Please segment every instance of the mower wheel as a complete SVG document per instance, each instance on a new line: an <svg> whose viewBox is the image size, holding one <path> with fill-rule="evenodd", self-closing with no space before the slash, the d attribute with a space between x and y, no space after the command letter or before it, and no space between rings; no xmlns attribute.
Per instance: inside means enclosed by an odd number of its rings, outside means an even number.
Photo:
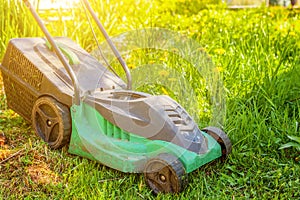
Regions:
<svg viewBox="0 0 300 200"><path fill-rule="evenodd" d="M210 126L203 129L201 130L207 133L211 136L221 145L222 151L222 159L224 159L230 154L232 149L232 145L230 140L226 133L220 129L216 127Z"/></svg>
<svg viewBox="0 0 300 200"><path fill-rule="evenodd" d="M163 193L179 193L184 187L187 183L187 175L184 168L183 164L178 160L178 158L170 154L161 154L149 160L146 164L144 171L145 180L147 184L152 190L154 194Z"/></svg>
<svg viewBox="0 0 300 200"><path fill-rule="evenodd" d="M57 149L63 146L68 143L70 137L71 131L71 122L70 113L68 107L62 104L53 98L49 97L40 97L35 103L32 112L32 125L37 135L41 137L52 149Z"/></svg>

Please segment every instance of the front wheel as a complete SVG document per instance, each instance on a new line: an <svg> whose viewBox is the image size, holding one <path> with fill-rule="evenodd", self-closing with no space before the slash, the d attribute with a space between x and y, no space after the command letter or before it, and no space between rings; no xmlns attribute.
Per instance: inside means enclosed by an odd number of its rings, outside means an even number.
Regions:
<svg viewBox="0 0 300 200"><path fill-rule="evenodd" d="M32 112L32 125L37 135L41 137L52 149L57 149L63 146L68 143L71 133L71 120L70 113L68 107L62 104L53 98L49 97L40 97L35 103Z"/></svg>
<svg viewBox="0 0 300 200"><path fill-rule="evenodd" d="M179 193L184 187L187 181L187 175L184 168L183 164L174 156L170 154L161 154L149 160L146 165L144 172L145 180L147 184L152 190L154 194L163 193Z"/></svg>
<svg viewBox="0 0 300 200"><path fill-rule="evenodd" d="M226 133L220 129L216 127L210 126L203 129L201 130L207 133L211 136L220 144L222 152L222 159L224 159L231 153L232 149L232 145L230 140Z"/></svg>

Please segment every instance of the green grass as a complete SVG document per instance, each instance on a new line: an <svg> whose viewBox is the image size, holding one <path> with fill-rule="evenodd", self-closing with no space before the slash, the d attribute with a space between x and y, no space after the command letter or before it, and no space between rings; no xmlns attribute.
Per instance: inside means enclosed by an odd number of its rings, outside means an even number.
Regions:
<svg viewBox="0 0 300 200"><path fill-rule="evenodd" d="M224 164L218 161L202 167L190 174L190 182L183 192L177 195L161 195L154 197L146 186L142 176L137 174L126 174L108 168L96 162L68 154L67 147L54 151L49 149L33 132L30 125L25 123L23 119L7 108L5 96L2 89L0 93L0 128L10 140L9 149L19 151L17 155L0 165L0 199L88 199L198 199L298 199L300 195L300 175L299 151L295 148L279 150L280 145L290 142L287 135L299 136L300 102L300 85L299 81L300 69L300 13L296 10L287 10L279 8L263 8L248 10L230 11L221 6L207 6L210 8L195 11L191 1L171 1L158 1L138 3L134 1L110 1L110 5L103 2L96 7L100 18L110 35L117 35L126 31L148 27L159 27L171 30L192 38L200 44L215 64L223 80L226 93L226 116L223 126L233 144L233 151ZM15 1L0 0L0 29L0 59L4 54L8 39L16 37L43 36L26 10ZM190 110L202 105L200 95L206 95L197 84L203 79L195 75L187 62L182 61L169 51L158 51L154 53L138 51L131 53L131 60L127 59L128 64L132 66L154 61L167 56L170 60L158 62L176 69L180 63L184 63L184 71L179 71L180 79L190 82L192 90L200 89L194 104L190 102L185 107ZM87 34L88 25L82 22L84 17L81 11L75 9L69 13L60 12L60 16L67 15L74 17L73 21L57 20L46 25L54 35L67 35L89 50L96 49L91 44L92 36ZM169 94L184 104L184 95L180 96L180 80L174 87L170 87ZM45 183L37 180L30 170L33 166L44 172L39 176L48 178L52 183ZM154 93L166 93L159 84L139 88ZM54 13L45 12L41 15L46 19ZM158 82L165 86L172 83Z"/></svg>

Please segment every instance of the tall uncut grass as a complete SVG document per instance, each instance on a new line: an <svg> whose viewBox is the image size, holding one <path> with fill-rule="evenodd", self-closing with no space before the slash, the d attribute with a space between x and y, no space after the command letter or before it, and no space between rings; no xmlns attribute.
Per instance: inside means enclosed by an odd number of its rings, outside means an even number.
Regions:
<svg viewBox="0 0 300 200"><path fill-rule="evenodd" d="M299 80L300 70L300 10L290 10L277 7L231 11L218 2L212 5L195 6L195 1L159 1L142 1L126 0L97 1L90 1L109 34L113 36L132 30L149 27L159 27L174 31L196 40L214 63L215 69L219 71L225 87L226 117L223 126L233 143L233 152L225 163L216 162L212 165L205 166L190 174L190 183L183 193L174 196L168 195L159 195L157 199L196 199L200 197L207 199L299 199L300 175L299 152L295 149L278 150L282 144L288 142L287 134L299 136L300 104L300 84ZM1 92L0 128L12 139L12 144L17 148L27 148L22 155L0 166L0 181L5 187L0 188L0 198L35 198L68 199L74 197L78 198L123 199L154 199L140 176L117 172L94 162L67 154L65 149L58 151L52 151L31 133L31 129L16 115L2 106L5 99ZM0 57L1 59L10 38L43 36L25 7L16 0L0 0L1 31L0 38ZM70 37L89 51L94 50L95 46L91 44L92 35L87 33L88 26L82 9L76 8L69 11L61 10L57 13L50 11L39 11L53 35ZM28 167L36 164L38 159L59 176L59 184L45 185L34 182L28 175ZM172 53L136 51L126 58L129 65L134 66L139 62L138 58L148 61L168 57L168 61L163 64L177 66L181 63ZM190 70L180 73L197 89L197 83L202 80ZM157 94L166 92L160 89L147 85L143 89ZM170 96L177 97L172 91L167 91ZM182 61L187 70L189 64ZM64 20L64 17L69 17L74 20ZM189 104L189 109L193 109L193 105ZM199 98L195 103L201 104ZM165 76L160 78L166 80Z"/></svg>
<svg viewBox="0 0 300 200"><path fill-rule="evenodd" d="M33 35L37 35L38 31L37 26L33 23L32 23L30 18L28 18L28 11L24 8L25 7L20 5L20 1L18 0L1 0L0 5L0 11L1 9L0 18L1 16L0 25L0 58L2 58L4 52L9 39L16 37L23 37Z"/></svg>

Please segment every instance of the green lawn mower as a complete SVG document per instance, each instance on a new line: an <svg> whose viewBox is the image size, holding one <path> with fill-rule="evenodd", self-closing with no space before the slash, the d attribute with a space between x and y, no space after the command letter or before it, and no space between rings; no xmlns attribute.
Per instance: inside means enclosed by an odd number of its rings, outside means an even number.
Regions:
<svg viewBox="0 0 300 200"><path fill-rule="evenodd" d="M131 90L131 76L128 68L89 4L87 0L83 0L84 6L101 31L116 57L125 71L127 83L105 67L94 57L68 38L51 36L35 10L28 1L24 1L47 38L16 38L10 40L1 65L1 69L8 106L31 124L37 134L53 149L57 149L69 144L69 153L85 157L94 160L119 171L133 173L144 173L146 184L156 193L179 193L187 182L187 174L197 169L201 166L220 157L225 158L231 151L231 143L228 137L221 129L214 127L208 127L201 130L184 108L168 96L164 95L157 96Z"/></svg>

